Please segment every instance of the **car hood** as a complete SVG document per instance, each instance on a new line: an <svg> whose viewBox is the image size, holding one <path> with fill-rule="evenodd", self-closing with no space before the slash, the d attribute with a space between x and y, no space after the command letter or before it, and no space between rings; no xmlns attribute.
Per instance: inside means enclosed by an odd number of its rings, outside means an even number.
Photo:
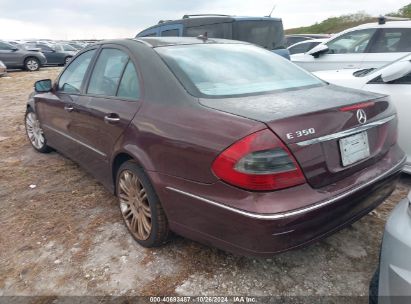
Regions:
<svg viewBox="0 0 411 304"><path fill-rule="evenodd" d="M324 80L333 79L338 79L336 80L343 79L352 78L356 78L353 74L360 69L341 69L339 70L327 70L317 71L311 72L315 75L320 78Z"/></svg>
<svg viewBox="0 0 411 304"><path fill-rule="evenodd" d="M320 87L303 88L268 94L254 96L227 98L202 98L198 101L204 106L236 115L263 122L267 122L285 118L324 110L330 108L344 106L361 102L365 100L376 99L382 97L383 95L331 85L318 86Z"/></svg>
<svg viewBox="0 0 411 304"><path fill-rule="evenodd" d="M336 85L357 89L361 89L365 83L369 80L369 74L362 77L355 77L353 74L361 69L342 69L340 70L336 70L316 71L311 73L323 80Z"/></svg>

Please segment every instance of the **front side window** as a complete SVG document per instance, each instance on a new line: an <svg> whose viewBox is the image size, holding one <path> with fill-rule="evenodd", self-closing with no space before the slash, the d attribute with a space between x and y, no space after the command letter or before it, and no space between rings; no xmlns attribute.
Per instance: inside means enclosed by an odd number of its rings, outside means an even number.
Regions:
<svg viewBox="0 0 411 304"><path fill-rule="evenodd" d="M95 50L91 50L85 52L73 60L70 64L65 70L61 76L59 80L58 87L59 90L68 93L80 93L81 86L86 72L88 67L95 52Z"/></svg>
<svg viewBox="0 0 411 304"><path fill-rule="evenodd" d="M380 33L374 43L372 44L370 52L373 53L378 53L401 52L411 52L411 28L389 28L387 29L381 29Z"/></svg>
<svg viewBox="0 0 411 304"><path fill-rule="evenodd" d="M124 52L120 50L116 49L111 49L107 48L102 50L99 56L91 76L90 81L87 92L89 94L95 95L114 96L116 95L118 85L124 69L129 59L128 55Z"/></svg>
<svg viewBox="0 0 411 304"><path fill-rule="evenodd" d="M365 52L370 41L377 29L365 29L346 33L328 42L327 45L329 49L328 53L331 54L359 53L363 53Z"/></svg>
<svg viewBox="0 0 411 304"><path fill-rule="evenodd" d="M255 46L244 44L197 44L193 45L184 45L165 47L159 47L155 49L187 90L193 95L198 97L205 96L229 96L261 93L303 87L325 85L322 81L286 60L271 52Z"/></svg>
<svg viewBox="0 0 411 304"><path fill-rule="evenodd" d="M172 29L168 30L165 30L161 32L161 36L163 36L178 37L179 35L179 29Z"/></svg>
<svg viewBox="0 0 411 304"><path fill-rule="evenodd" d="M157 36L157 33L155 32L151 32L153 33L149 33L141 36L142 37L153 37Z"/></svg>

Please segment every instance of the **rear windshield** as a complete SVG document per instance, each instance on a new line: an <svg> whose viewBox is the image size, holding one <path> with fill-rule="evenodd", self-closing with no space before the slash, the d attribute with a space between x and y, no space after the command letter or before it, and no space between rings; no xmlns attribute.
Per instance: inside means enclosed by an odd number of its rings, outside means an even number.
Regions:
<svg viewBox="0 0 411 304"><path fill-rule="evenodd" d="M249 95L267 92L319 85L324 85L322 81L285 59L271 52L256 46L241 44L196 44L192 45L184 45L161 47L155 49L190 94L199 97L205 97Z"/></svg>
<svg viewBox="0 0 411 304"><path fill-rule="evenodd" d="M277 49L281 49L285 48L285 41L283 28L282 21L272 20L240 20L234 22L234 30L233 39L236 40L244 41L259 45L265 48L270 50Z"/></svg>

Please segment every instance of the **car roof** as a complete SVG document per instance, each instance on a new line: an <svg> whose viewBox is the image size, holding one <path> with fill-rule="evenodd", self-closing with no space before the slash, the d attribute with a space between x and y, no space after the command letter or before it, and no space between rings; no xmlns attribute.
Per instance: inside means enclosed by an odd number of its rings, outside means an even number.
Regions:
<svg viewBox="0 0 411 304"><path fill-rule="evenodd" d="M411 28L411 20L409 21L395 21L387 22L384 24L380 24L377 22L372 23L368 23L357 26L350 29L349 30L357 29L376 28Z"/></svg>
<svg viewBox="0 0 411 304"><path fill-rule="evenodd" d="M181 19L159 21L159 23L144 29L137 34L138 35L148 30L154 29L158 27L166 25L179 24L183 24L186 26L196 26L212 24L216 23L231 22L238 20L247 21L269 20L278 21L282 21L282 18L266 17L260 17L242 16L220 15L215 15L212 14L208 15L186 15Z"/></svg>
<svg viewBox="0 0 411 304"><path fill-rule="evenodd" d="M122 44L126 45L132 43L141 43L149 47L153 48L167 46L183 45L206 44L251 44L243 41L213 38L209 38L205 40L201 38L193 37L137 37L139 38L123 39L109 40L105 40L98 42L92 45L107 44Z"/></svg>

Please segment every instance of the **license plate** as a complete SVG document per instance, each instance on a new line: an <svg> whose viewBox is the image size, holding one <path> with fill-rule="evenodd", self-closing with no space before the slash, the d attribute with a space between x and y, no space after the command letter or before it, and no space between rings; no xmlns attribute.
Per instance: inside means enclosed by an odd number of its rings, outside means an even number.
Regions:
<svg viewBox="0 0 411 304"><path fill-rule="evenodd" d="M347 166L366 158L370 156L369 144L368 140L368 136L367 132L363 132L341 139L339 142L342 161L343 166Z"/></svg>

